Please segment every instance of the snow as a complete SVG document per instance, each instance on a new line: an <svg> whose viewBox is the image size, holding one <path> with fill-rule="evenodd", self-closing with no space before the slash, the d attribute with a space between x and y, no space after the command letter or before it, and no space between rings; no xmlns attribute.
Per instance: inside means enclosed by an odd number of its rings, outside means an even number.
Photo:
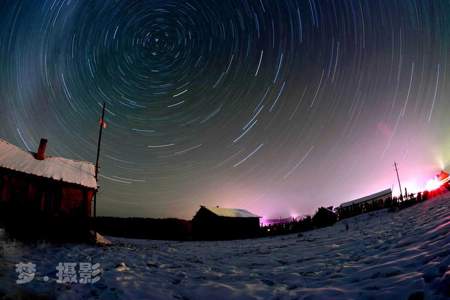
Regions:
<svg viewBox="0 0 450 300"><path fill-rule="evenodd" d="M260 216L258 216L246 210L242 209L227 208L217 207L205 207L205 208L218 216L227 217L251 218L260 218Z"/></svg>
<svg viewBox="0 0 450 300"><path fill-rule="evenodd" d="M97 189L97 182L95 178L95 166L88 162L78 161L57 157L48 157L44 160L39 160L35 159L33 154L23 150L18 147L0 139L0 167L24 173L66 182L76 184L90 188Z"/></svg>
<svg viewBox="0 0 450 300"><path fill-rule="evenodd" d="M342 208L350 206L355 204L362 203L372 200L377 199L383 196L392 196L392 189L388 189L381 191L371 195L363 197L358 199L343 203L339 206Z"/></svg>
<svg viewBox="0 0 450 300"><path fill-rule="evenodd" d="M110 248L76 244L63 244L59 245L44 243L33 245L6 240L0 236L0 298L4 295L12 298L19 295L28 295L54 297L58 299L269 299L387 299L403 300L414 294L429 299L448 299L450 292L450 194L392 213L385 210L344 220L331 227L304 233L268 238L233 241L198 242L153 241L110 238L114 243ZM78 284L66 285L43 281L44 276L55 278L55 266L60 262L85 262L100 263L103 269L102 280L90 286ZM20 286L14 284L17 277L13 266L20 261L36 263L38 272L32 283Z"/></svg>

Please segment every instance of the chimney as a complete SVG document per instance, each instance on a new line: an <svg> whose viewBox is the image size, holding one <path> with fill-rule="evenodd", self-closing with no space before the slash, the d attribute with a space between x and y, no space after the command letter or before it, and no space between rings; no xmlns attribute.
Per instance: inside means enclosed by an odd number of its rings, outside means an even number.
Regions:
<svg viewBox="0 0 450 300"><path fill-rule="evenodd" d="M39 146L38 151L35 156L36 159L39 160L44 160L45 158L45 153L48 140L44 138L41 138Z"/></svg>

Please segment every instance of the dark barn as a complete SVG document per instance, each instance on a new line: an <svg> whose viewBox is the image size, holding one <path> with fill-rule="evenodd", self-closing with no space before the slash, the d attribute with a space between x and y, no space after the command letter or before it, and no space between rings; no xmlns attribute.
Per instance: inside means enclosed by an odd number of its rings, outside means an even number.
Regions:
<svg viewBox="0 0 450 300"><path fill-rule="evenodd" d="M332 211L332 207L324 208L326 207L320 207L313 217L312 219L313 225L320 228L323 227L330 226L337 222L337 214Z"/></svg>
<svg viewBox="0 0 450 300"><path fill-rule="evenodd" d="M30 219L40 217L40 223L52 218L63 220L74 219L86 219L91 216L91 206L93 197L97 189L97 182L95 178L95 168L93 164L86 162L72 160L59 157L46 157L45 153L47 140L42 139L37 154L25 151L5 141L0 139L0 209L3 219L26 220L28 224Z"/></svg>
<svg viewBox="0 0 450 300"><path fill-rule="evenodd" d="M260 219L261 217L242 209L233 209L217 207L209 207L201 206L192 221L192 231L194 239L203 240L216 240L229 239L248 238L257 236L260 231Z"/></svg>

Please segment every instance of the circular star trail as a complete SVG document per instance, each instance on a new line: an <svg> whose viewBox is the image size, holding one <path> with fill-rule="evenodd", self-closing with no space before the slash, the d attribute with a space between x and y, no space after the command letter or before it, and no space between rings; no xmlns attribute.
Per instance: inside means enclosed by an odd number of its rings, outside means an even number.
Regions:
<svg viewBox="0 0 450 300"><path fill-rule="evenodd" d="M412 184L446 166L450 157L448 82L450 4L444 1L334 1L330 0L280 1L255 0L251 1L12 1L0 3L0 91L1 95L0 136L28 150L34 150L42 136L49 138L49 154L91 161L95 160L99 116L102 104L106 103L107 109L100 168L99 213L104 215L190 218L200 204L245 208L268 217L310 213L319 205L334 205L393 185L395 181L392 165L397 160L402 177Z"/></svg>

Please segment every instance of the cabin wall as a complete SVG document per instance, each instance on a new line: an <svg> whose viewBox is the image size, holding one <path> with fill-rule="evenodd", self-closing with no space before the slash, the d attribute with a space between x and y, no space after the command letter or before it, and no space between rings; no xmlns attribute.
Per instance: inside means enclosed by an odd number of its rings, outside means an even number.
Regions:
<svg viewBox="0 0 450 300"><path fill-rule="evenodd" d="M70 186L63 186L62 191L61 211L67 214L74 213L78 215L82 215L91 216L91 208L92 200L94 195L94 191L85 189L81 189L76 187Z"/></svg>
<svg viewBox="0 0 450 300"><path fill-rule="evenodd" d="M8 186L9 184L9 180L8 176L4 175L0 173L0 203L4 204L10 201L10 195Z"/></svg>
<svg viewBox="0 0 450 300"><path fill-rule="evenodd" d="M83 190L71 187L63 187L61 191L62 195L61 196L62 202L61 200L60 208L61 212L68 214L72 212L76 212L80 210L79 214L83 214L84 212L83 203L84 205L84 194Z"/></svg>
<svg viewBox="0 0 450 300"><path fill-rule="evenodd" d="M3 169L0 169L0 208L5 212L11 210L31 213L36 212L55 216L86 217L91 216L91 205L95 190L76 185L20 173Z"/></svg>

